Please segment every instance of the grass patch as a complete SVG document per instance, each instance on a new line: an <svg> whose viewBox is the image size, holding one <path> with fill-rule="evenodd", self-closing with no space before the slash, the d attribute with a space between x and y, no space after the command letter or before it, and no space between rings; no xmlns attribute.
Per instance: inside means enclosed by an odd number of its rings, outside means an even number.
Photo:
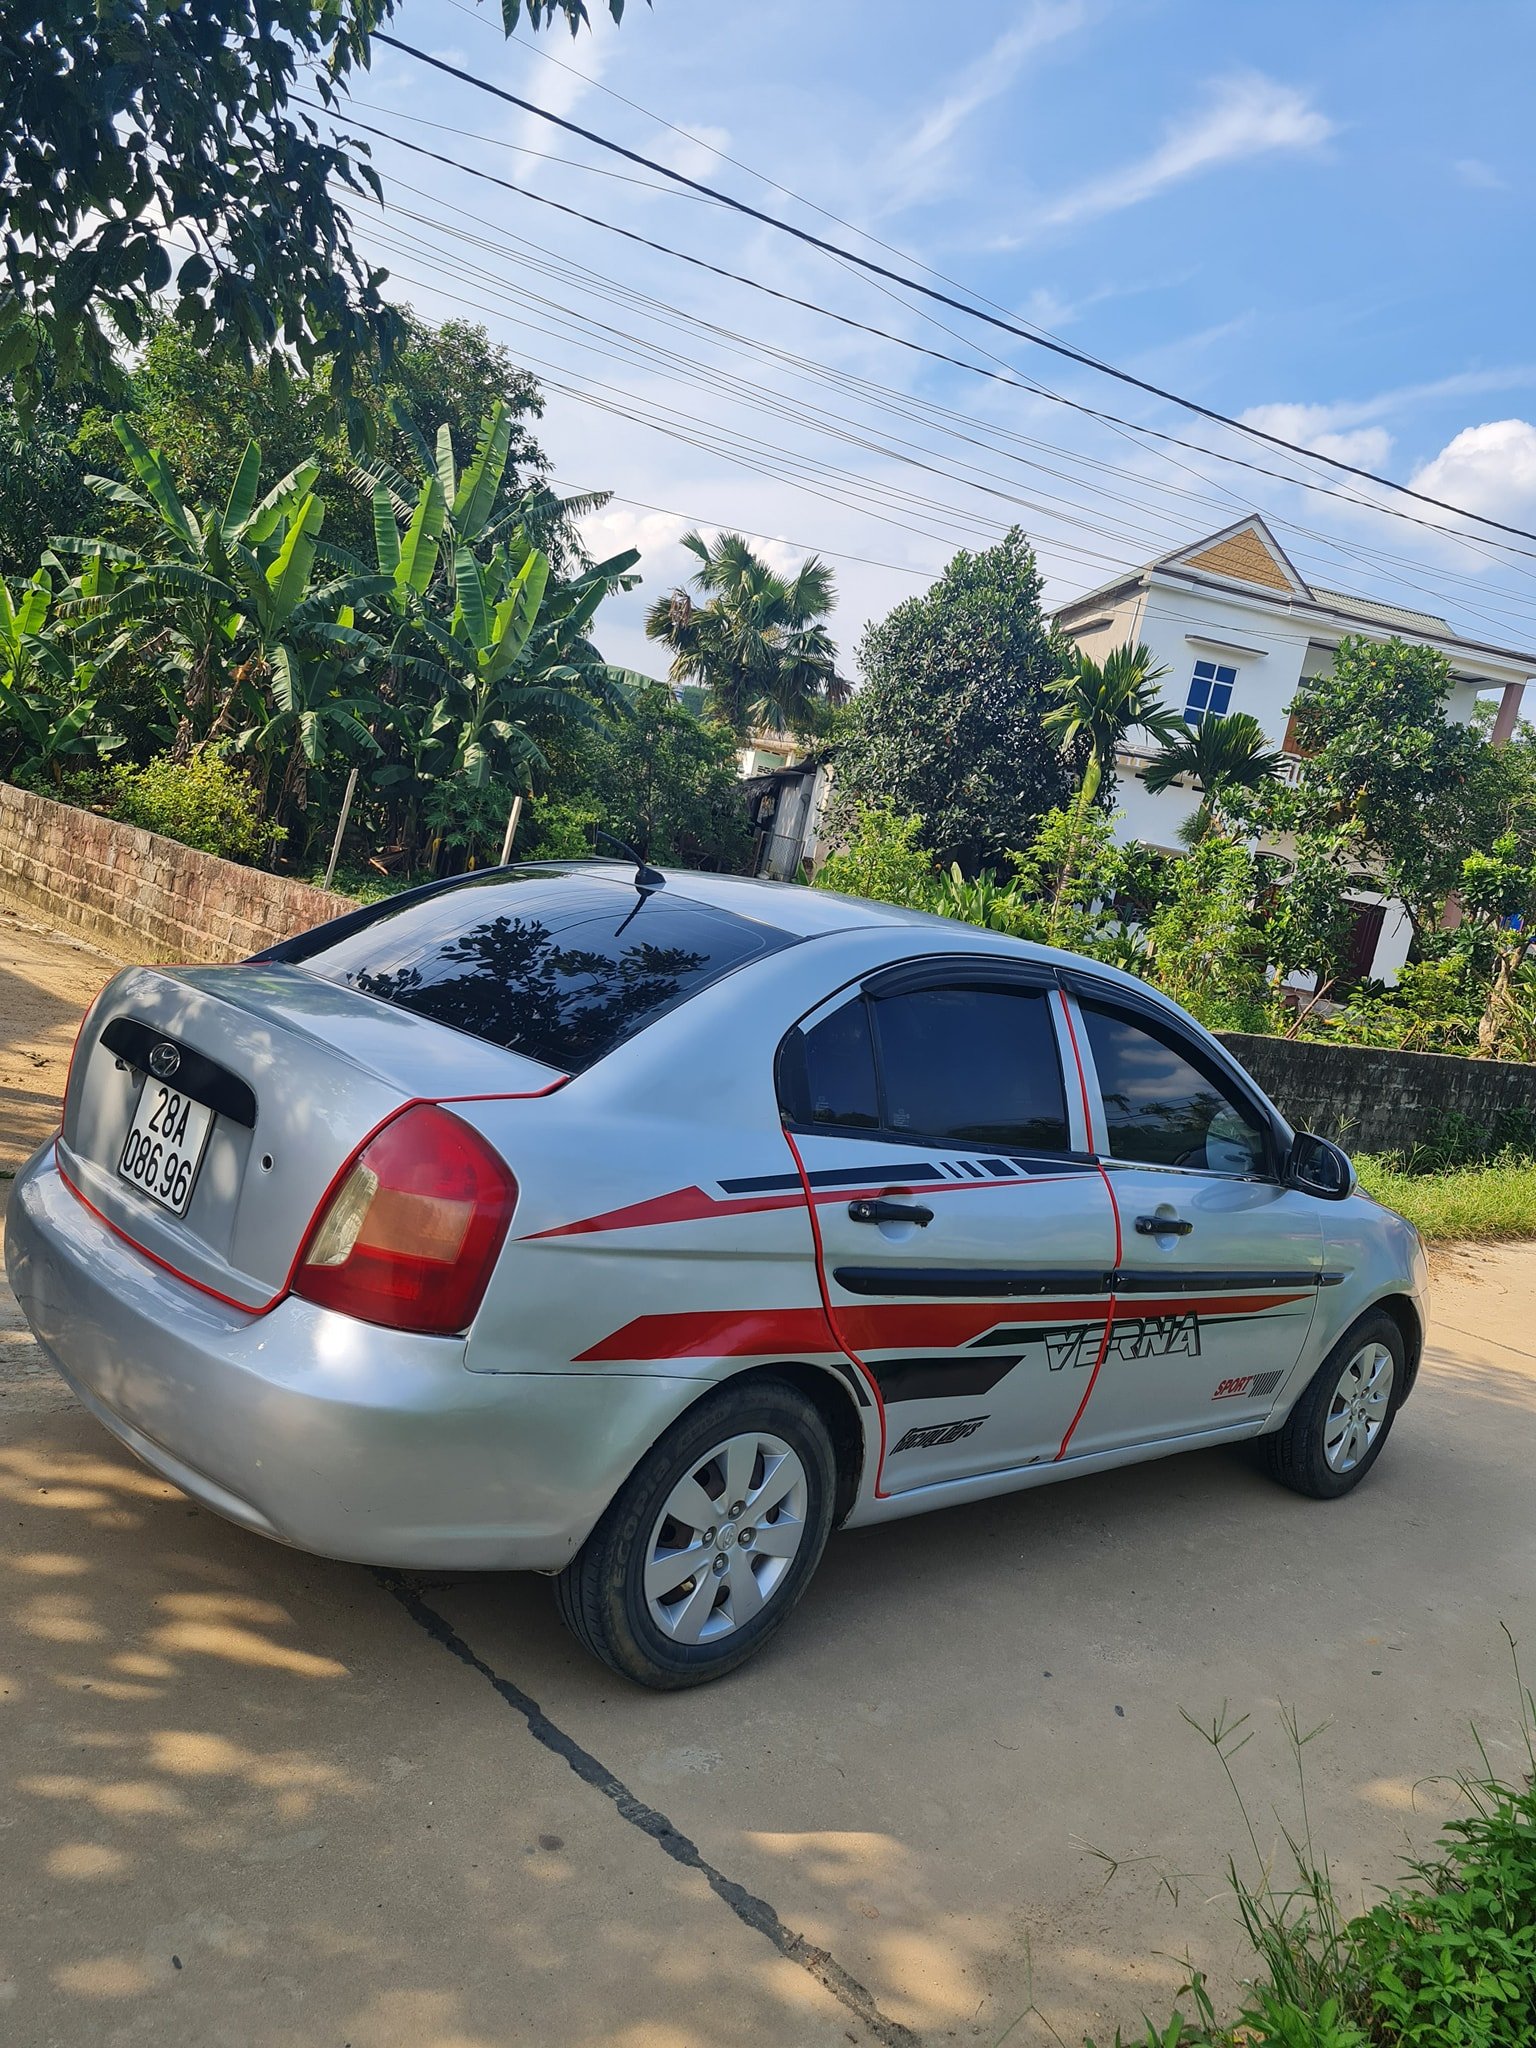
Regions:
<svg viewBox="0 0 1536 2048"><path fill-rule="evenodd" d="M1387 1160L1366 1155L1354 1160L1364 1192L1411 1220L1428 1242L1483 1241L1536 1237L1536 1161L1520 1159L1459 1167L1437 1172L1412 1173Z"/></svg>
<svg viewBox="0 0 1536 2048"><path fill-rule="evenodd" d="M1366 1911L1350 1915L1340 1902L1325 1854L1313 1843L1302 1750L1321 1730L1303 1736L1292 1715L1284 1716L1298 1778L1297 1826L1281 1825L1281 1856L1265 1852L1232 1763L1251 1735L1246 1716L1234 1720L1225 1710L1206 1727L1185 1716L1215 1751L1242 1816L1251 1877L1231 1858L1227 1875L1255 1967L1236 2017L1219 2016L1202 1974L1193 1968L1179 2006L1165 2023L1149 2018L1130 2037L1117 2030L1114 2048L1331 2048L1533 2048L1536 2039L1536 1703L1520 1684L1521 1727L1512 1770L1501 1774L1478 1738L1479 1769L1457 1778L1466 1811L1445 1826L1430 1857L1405 1859L1403 1878Z"/></svg>

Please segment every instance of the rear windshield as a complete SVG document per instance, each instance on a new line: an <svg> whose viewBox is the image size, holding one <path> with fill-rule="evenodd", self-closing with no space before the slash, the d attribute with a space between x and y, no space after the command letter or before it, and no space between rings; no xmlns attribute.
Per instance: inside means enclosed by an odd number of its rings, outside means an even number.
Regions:
<svg viewBox="0 0 1536 2048"><path fill-rule="evenodd" d="M656 890L643 898L628 884L557 869L509 877L505 872L385 908L327 942L314 947L301 940L272 951L321 976L567 1072L580 1072L674 1007L745 962L791 943L789 932Z"/></svg>

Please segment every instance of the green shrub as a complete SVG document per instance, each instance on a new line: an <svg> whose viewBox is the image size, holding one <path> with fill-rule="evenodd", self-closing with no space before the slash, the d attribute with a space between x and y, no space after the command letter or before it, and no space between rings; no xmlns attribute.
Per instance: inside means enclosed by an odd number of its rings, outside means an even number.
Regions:
<svg viewBox="0 0 1536 2048"><path fill-rule="evenodd" d="M886 806L860 807L849 842L825 860L815 876L815 886L920 910L934 908L939 882L932 858L921 845L922 821L915 816L902 817Z"/></svg>
<svg viewBox="0 0 1536 2048"><path fill-rule="evenodd" d="M182 762L167 756L156 757L141 768L114 766L103 773L97 800L114 817L222 858L256 864L268 858L285 837L282 828L262 817L251 783L219 756L201 751Z"/></svg>

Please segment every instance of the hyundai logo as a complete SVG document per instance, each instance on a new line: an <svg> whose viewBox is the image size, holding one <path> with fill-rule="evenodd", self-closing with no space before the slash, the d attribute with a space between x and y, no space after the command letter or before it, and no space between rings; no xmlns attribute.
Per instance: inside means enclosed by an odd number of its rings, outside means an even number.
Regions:
<svg viewBox="0 0 1536 2048"><path fill-rule="evenodd" d="M177 1073L182 1060L178 1047L167 1041L161 1041L152 1048L148 1057L149 1070L159 1079L168 1080Z"/></svg>

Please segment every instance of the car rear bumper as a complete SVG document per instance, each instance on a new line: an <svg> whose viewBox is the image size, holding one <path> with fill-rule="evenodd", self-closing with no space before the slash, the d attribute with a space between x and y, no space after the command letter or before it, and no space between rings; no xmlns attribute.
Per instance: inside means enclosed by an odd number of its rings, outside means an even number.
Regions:
<svg viewBox="0 0 1536 2048"><path fill-rule="evenodd" d="M7 1262L12 1289L43 1350L91 1413L152 1468L229 1520L309 1552L360 1562L420 1567L557 1569L569 1560L642 1452L709 1384L702 1379L574 1372L475 1374L464 1369L464 1342L392 1332L288 1298L264 1316L245 1315L182 1282L134 1250L70 1193L48 1145L30 1161L15 1182L6 1218Z"/></svg>

